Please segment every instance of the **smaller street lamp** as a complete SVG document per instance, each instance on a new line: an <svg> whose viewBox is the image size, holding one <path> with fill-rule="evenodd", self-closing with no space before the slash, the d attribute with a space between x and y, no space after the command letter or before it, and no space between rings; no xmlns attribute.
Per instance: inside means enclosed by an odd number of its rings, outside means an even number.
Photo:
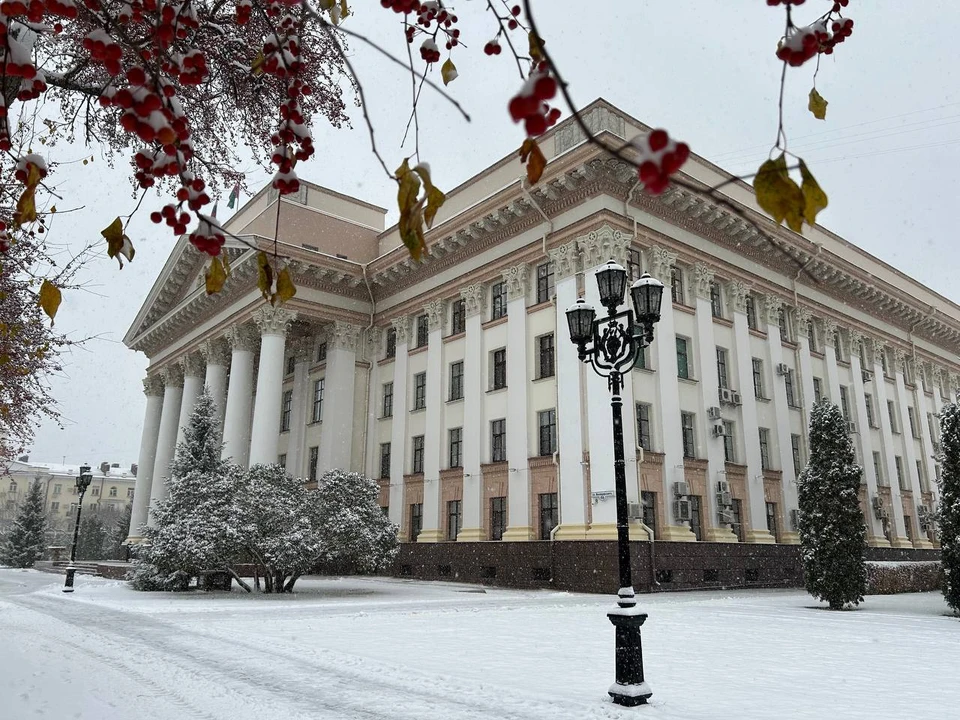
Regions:
<svg viewBox="0 0 960 720"><path fill-rule="evenodd" d="M79 469L79 474L76 480L76 486L78 493L77 511L73 539L71 550L70 561L66 569L66 573L65 584L62 590L64 592L74 592L75 561L82 507L84 495L93 478L90 465L81 465Z"/></svg>
<svg viewBox="0 0 960 720"><path fill-rule="evenodd" d="M616 683L607 691L617 705L632 706L646 703L652 693L644 678L641 637L641 628L648 616L638 610L632 584L622 416L622 402L623 376L631 371L647 346L654 340L654 324L659 323L663 284L646 273L631 285L630 292L633 309L617 312L624 300L627 278L625 269L611 260L596 275L601 303L607 311L606 317L596 319L596 309L581 298L566 310L570 339L577 348L579 360L590 363L599 375L608 379L612 410L619 577L618 607L607 614L616 633L615 653Z"/></svg>

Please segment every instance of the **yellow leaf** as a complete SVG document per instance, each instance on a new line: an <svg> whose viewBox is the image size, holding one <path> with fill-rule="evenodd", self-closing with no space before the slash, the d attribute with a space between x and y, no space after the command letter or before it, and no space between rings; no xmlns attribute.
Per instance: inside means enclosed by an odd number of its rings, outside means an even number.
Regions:
<svg viewBox="0 0 960 720"><path fill-rule="evenodd" d="M261 251L257 254L258 270L258 280L257 285L265 300L271 300L271 294L273 275L273 271L270 265L269 259L265 252Z"/></svg>
<svg viewBox="0 0 960 720"><path fill-rule="evenodd" d="M227 253L223 251L222 256L222 263L227 277L229 277L231 273L231 268L229 262L229 257Z"/></svg>
<svg viewBox="0 0 960 720"><path fill-rule="evenodd" d="M778 224L785 221L789 228L797 232L801 231L805 206L804 196L799 186L789 177L785 157L782 153L777 159L765 161L760 167L754 179L754 185L757 201L760 207L771 215Z"/></svg>
<svg viewBox="0 0 960 720"><path fill-rule="evenodd" d="M409 168L408 159L405 159L395 173L398 181L398 206L400 214L398 227L401 239L415 260L419 260L425 245L422 228L422 205L417 199L421 186L420 177Z"/></svg>
<svg viewBox="0 0 960 720"><path fill-rule="evenodd" d="M219 257L214 256L212 260L211 264L205 275L205 279L206 291L208 295L220 292L225 282L227 275L224 267Z"/></svg>
<svg viewBox="0 0 960 720"><path fill-rule="evenodd" d="M809 225L815 225L817 214L822 210L826 208L828 204L828 198L806 166L806 164L800 159L799 165L802 178L802 192L804 199L804 218Z"/></svg>
<svg viewBox="0 0 960 720"><path fill-rule="evenodd" d="M441 67L441 76L445 86L449 84L458 77L458 72L456 67L450 58L448 58Z"/></svg>
<svg viewBox="0 0 960 720"><path fill-rule="evenodd" d="M426 165L419 164L413 169L420 177L426 192L426 207L423 213L423 219L428 228L432 227L436 214L445 201L445 194L434 186L431 180L429 169Z"/></svg>
<svg viewBox="0 0 960 720"><path fill-rule="evenodd" d="M277 275L277 289L275 297L282 305L296 295L296 288L291 278L287 268L282 268Z"/></svg>
<svg viewBox="0 0 960 720"><path fill-rule="evenodd" d="M808 108L817 119L824 120L826 114L828 102L821 96L815 88L810 90Z"/></svg>
<svg viewBox="0 0 960 720"><path fill-rule="evenodd" d="M347 0L340 0L340 19L341 21L346 18L350 15L350 11L347 4Z"/></svg>
<svg viewBox="0 0 960 720"><path fill-rule="evenodd" d="M27 163L28 175L23 192L18 200L13 219L16 228L25 223L34 222L37 218L35 197L36 189L41 179L38 168L32 163Z"/></svg>
<svg viewBox="0 0 960 720"><path fill-rule="evenodd" d="M116 257L121 269L123 268L123 262L120 256L126 257L128 261L132 261L135 251L129 238L123 231L123 224L118 216L108 227L101 231L102 236L107 240L108 246L107 255L111 258Z"/></svg>
<svg viewBox="0 0 960 720"><path fill-rule="evenodd" d="M85 157L82 162L83 165L87 165L88 163L88 161Z"/></svg>
<svg viewBox="0 0 960 720"><path fill-rule="evenodd" d="M544 59L541 48L545 45L545 41L538 37L533 31L528 33L529 47L529 54L532 60L539 62Z"/></svg>
<svg viewBox="0 0 960 720"><path fill-rule="evenodd" d="M530 185L536 184L539 180L547 163L546 159L535 140L531 138L527 138L523 143L519 152L521 161L526 164L527 172L527 178Z"/></svg>
<svg viewBox="0 0 960 720"><path fill-rule="evenodd" d="M62 300L61 291L52 283L44 279L41 286L39 294L39 304L45 313L51 320L51 324L53 324L54 319Z"/></svg>
<svg viewBox="0 0 960 720"><path fill-rule="evenodd" d="M57 211L57 209L55 205L51 207L49 212L52 213L56 213Z"/></svg>
<svg viewBox="0 0 960 720"><path fill-rule="evenodd" d="M251 67L251 71L253 75L258 77L263 74L263 66L265 62L265 57L263 52L259 51L255 57L252 63Z"/></svg>

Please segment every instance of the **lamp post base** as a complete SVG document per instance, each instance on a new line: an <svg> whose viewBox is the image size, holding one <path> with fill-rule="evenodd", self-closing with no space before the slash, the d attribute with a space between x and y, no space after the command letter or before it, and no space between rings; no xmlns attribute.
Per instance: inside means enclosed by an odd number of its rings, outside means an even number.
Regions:
<svg viewBox="0 0 960 720"><path fill-rule="evenodd" d="M69 593L74 591L74 578L76 569L73 565L69 565L66 569L66 573L65 584L63 588L62 587L62 592Z"/></svg>
<svg viewBox="0 0 960 720"><path fill-rule="evenodd" d="M616 682L607 690L614 703L623 706L634 706L646 703L653 693L644 678L641 636L641 627L647 618L647 614L642 612L635 606L619 607L609 612L608 617L615 628L616 639L615 652Z"/></svg>

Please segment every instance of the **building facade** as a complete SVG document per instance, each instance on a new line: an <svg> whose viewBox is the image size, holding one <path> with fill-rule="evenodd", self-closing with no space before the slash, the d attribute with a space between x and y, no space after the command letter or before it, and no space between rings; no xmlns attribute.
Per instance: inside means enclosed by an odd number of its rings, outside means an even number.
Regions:
<svg viewBox="0 0 960 720"><path fill-rule="evenodd" d="M691 542L796 543L797 477L807 458L806 426L814 400L824 396L841 406L863 471L861 501L869 543L879 547L934 547L939 409L957 398L960 307L818 225L801 236L774 224L758 209L750 186L737 180L724 186L723 204L676 187L655 198L641 191L634 169L587 144L577 125L567 119L540 140L549 163L540 183L529 188L516 155L505 157L452 191L428 236L423 262L412 261L382 208L305 182L299 194L282 198L265 188L226 223L232 274L219 296L205 295L202 257L181 238L124 341L148 356L147 398L130 540L149 519L149 499L163 496L163 479L196 398L204 384L213 392L223 419L224 455L243 465L277 462L311 482L329 468L351 468L380 480L380 502L407 542L461 542L613 539L615 529L612 433L607 383L581 364L567 335L564 311L582 295L598 306L595 272L612 258L634 277L647 270L667 286L655 339L625 385L624 396L628 494L635 538ZM299 290L282 308L265 304L257 287L256 250L278 249ZM602 100L583 111L589 127L614 143L649 129ZM689 181L708 188L730 177L703 158L691 157L684 169Z"/></svg>

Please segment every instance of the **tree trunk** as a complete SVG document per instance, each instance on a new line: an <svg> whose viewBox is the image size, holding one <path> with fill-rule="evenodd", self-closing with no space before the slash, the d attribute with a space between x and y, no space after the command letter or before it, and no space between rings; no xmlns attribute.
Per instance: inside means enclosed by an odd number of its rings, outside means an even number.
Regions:
<svg viewBox="0 0 960 720"><path fill-rule="evenodd" d="M260 581L259 565L254 565L254 571L253 569L254 579L254 586L258 592L261 590Z"/></svg>
<svg viewBox="0 0 960 720"><path fill-rule="evenodd" d="M291 593L296 582L300 576L300 573L294 573L287 581L284 586L283 592L287 593Z"/></svg>
<svg viewBox="0 0 960 720"><path fill-rule="evenodd" d="M242 588L249 593L251 593L252 589L249 584L244 581L236 572L233 568L228 566L226 570L241 587Z"/></svg>
<svg viewBox="0 0 960 720"><path fill-rule="evenodd" d="M274 573L273 582L274 592L279 594L283 592L284 588L284 582L285 576L283 572L279 570L275 570Z"/></svg>
<svg viewBox="0 0 960 720"><path fill-rule="evenodd" d="M269 568L265 567L264 570L264 593L268 594L273 592L273 577L272 573Z"/></svg>

